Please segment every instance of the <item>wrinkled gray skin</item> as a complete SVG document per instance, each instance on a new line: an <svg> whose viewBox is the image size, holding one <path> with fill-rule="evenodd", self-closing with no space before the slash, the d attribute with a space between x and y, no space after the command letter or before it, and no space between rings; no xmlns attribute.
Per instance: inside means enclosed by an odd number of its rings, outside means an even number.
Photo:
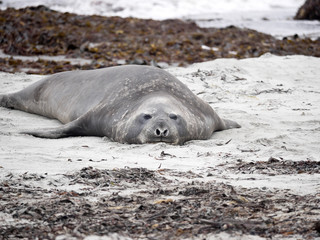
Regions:
<svg viewBox="0 0 320 240"><path fill-rule="evenodd" d="M34 136L46 138L59 138L71 136L106 136L115 141L123 143L135 143L140 144L144 143L165 142L175 144L182 144L189 140L206 139L210 138L214 131L240 127L237 123L229 120L222 120L213 110L210 106L195 95L182 83L175 77L163 70L154 67L129 65L130 66L113 67L95 70L77 71L58 73L39 81L16 93L5 95L0 95L0 106L2 106L57 119L66 125L57 128L26 132Z"/></svg>

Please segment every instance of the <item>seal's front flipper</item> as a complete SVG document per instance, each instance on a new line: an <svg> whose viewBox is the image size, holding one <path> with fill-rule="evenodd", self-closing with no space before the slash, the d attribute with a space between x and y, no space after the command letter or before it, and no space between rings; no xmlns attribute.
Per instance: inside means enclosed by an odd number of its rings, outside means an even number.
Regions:
<svg viewBox="0 0 320 240"><path fill-rule="evenodd" d="M20 133L25 134L27 134L32 135L36 137L45 138L55 139L68 137L73 136L78 136L83 135L80 130L82 129L78 126L73 123L75 122L71 122L67 124L60 127L54 128L49 128L32 131L25 131Z"/></svg>
<svg viewBox="0 0 320 240"><path fill-rule="evenodd" d="M223 119L224 125L225 125L223 129L223 130L235 128L241 128L241 126L236 122L231 120L225 119Z"/></svg>

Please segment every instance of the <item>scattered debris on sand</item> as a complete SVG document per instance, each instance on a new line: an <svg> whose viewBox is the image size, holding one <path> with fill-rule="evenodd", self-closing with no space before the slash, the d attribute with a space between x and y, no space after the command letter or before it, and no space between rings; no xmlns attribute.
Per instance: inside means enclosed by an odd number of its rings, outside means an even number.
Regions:
<svg viewBox="0 0 320 240"><path fill-rule="evenodd" d="M117 233L133 238L145 238L152 239L161 236L162 239L177 239L195 237L205 234L225 232L235 234L246 234L269 238L277 237L289 237L299 236L305 239L312 239L319 236L320 194L300 196L292 194L285 190L272 191L253 188L234 187L230 185L211 181L204 181L192 172L178 174L172 170L161 169L153 171L142 168L131 168L108 170L101 170L87 167L77 172L64 175L59 181L50 180L50 176L34 174L8 175L5 180L0 183L0 210L5 221L1 221L0 228L0 234L8 239L25 238L53 239L57 236L64 235L71 237L82 238L91 234L98 235L107 235L111 233ZM79 190L63 190L63 187L73 186ZM38 187L45 182L48 187Z"/></svg>

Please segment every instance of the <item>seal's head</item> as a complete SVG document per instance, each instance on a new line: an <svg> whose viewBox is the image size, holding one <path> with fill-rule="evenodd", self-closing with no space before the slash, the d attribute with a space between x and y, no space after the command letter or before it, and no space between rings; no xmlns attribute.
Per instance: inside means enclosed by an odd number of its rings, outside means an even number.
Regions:
<svg viewBox="0 0 320 240"><path fill-rule="evenodd" d="M144 98L142 102L140 102L138 107L134 109L124 117L125 123L120 125L117 129L118 134L118 139L123 139L127 143L152 143L163 142L175 144L182 144L189 139L186 139L188 135L187 123L185 119L185 110L177 100L170 96L164 94L154 95L152 97Z"/></svg>

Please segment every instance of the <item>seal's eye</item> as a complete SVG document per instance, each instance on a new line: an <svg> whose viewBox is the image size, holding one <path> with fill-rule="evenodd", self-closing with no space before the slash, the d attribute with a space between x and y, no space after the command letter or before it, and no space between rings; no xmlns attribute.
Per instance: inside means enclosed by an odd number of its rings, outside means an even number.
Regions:
<svg viewBox="0 0 320 240"><path fill-rule="evenodd" d="M170 115L169 113L169 118L175 120L177 120L177 115L172 113Z"/></svg>
<svg viewBox="0 0 320 240"><path fill-rule="evenodd" d="M149 114L146 114L142 117L146 120L148 120L152 118L153 117Z"/></svg>

